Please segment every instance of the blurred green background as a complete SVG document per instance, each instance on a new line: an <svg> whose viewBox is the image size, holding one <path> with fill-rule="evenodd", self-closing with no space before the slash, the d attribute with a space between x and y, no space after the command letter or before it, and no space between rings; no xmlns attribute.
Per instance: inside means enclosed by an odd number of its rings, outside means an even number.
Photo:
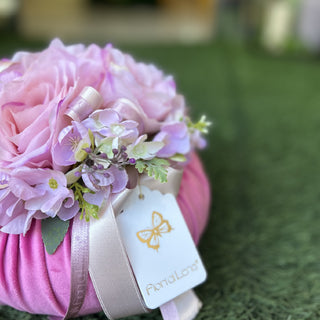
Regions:
<svg viewBox="0 0 320 320"><path fill-rule="evenodd" d="M175 77L179 89L185 96L194 118L204 114L215 123L208 137L209 146L201 155L212 185L212 203L210 221L199 247L209 274L208 281L195 290L203 302L203 308L196 319L320 319L320 181L318 177L320 157L320 114L319 110L320 92L319 88L320 78L319 49L316 23L320 19L318 2L310 0L300 1L199 1L198 14L208 19L210 26L188 37L188 29L183 36L171 34L166 37L154 31L154 39L145 34L139 38L139 33L126 39L125 33L106 33L105 40L101 31L96 38L89 34L79 35L57 30L47 34L32 34L32 28L21 30L21 13L27 1L22 1L15 11L3 18L0 51L1 57L9 57L19 49L40 50L46 47L51 36L59 36L67 43L78 41L105 43L110 39L121 49L134 55L136 59L154 63ZM159 10L175 17L190 14L191 2L187 1L189 9L177 1L158 1L147 2L122 1L121 6L116 0L106 4L101 1L92 1L93 8L104 8L106 16L111 13L120 16L123 10L125 17L149 13L156 18ZM5 307L0 307L0 319L45 319L45 316L34 316ZM159 312L128 319L160 319ZM79 319L105 319L101 313Z"/></svg>

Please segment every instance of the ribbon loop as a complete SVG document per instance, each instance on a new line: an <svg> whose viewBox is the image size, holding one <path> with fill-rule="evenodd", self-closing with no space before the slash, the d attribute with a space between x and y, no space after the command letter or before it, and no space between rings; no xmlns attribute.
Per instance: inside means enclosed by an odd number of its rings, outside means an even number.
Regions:
<svg viewBox="0 0 320 320"><path fill-rule="evenodd" d="M117 226L112 205L108 200L103 206L99 220L90 220L90 238L89 243L90 247L89 254L89 272L98 298L104 312L109 319L114 319L147 312L145 307L128 260Z"/></svg>
<svg viewBox="0 0 320 320"><path fill-rule="evenodd" d="M102 103L102 98L99 92L92 87L87 86L83 89L78 97L71 103L66 112L66 115L73 119L75 121L81 121L84 119L94 111L100 107Z"/></svg>

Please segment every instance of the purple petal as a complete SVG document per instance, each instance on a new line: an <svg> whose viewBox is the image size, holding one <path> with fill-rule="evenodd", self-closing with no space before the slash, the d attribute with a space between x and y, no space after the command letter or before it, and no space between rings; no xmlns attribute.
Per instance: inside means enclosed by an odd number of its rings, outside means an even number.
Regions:
<svg viewBox="0 0 320 320"><path fill-rule="evenodd" d="M19 212L19 213L24 211L24 202L20 199L17 198L15 202L6 210L6 214L10 217L14 216L15 213Z"/></svg>
<svg viewBox="0 0 320 320"><path fill-rule="evenodd" d="M76 163L76 161L74 158L74 153L71 149L69 145L62 145L56 144L53 148L53 160L56 165L63 166L68 166Z"/></svg>
<svg viewBox="0 0 320 320"><path fill-rule="evenodd" d="M35 213L35 211L28 211L30 212L20 214L15 218L12 220L7 224L1 228L1 232L12 234L19 234L23 233L25 235L26 233L29 229L31 224L32 218Z"/></svg>
<svg viewBox="0 0 320 320"><path fill-rule="evenodd" d="M1 231L2 232L10 234L20 234L24 232L25 228L25 224L27 220L27 213L22 213L24 214L19 215L4 226L0 229Z"/></svg>
<svg viewBox="0 0 320 320"><path fill-rule="evenodd" d="M88 188L93 191L98 192L99 190L94 184L91 180L90 178L90 174L89 174L85 172L85 173L82 174L82 179L87 188Z"/></svg>
<svg viewBox="0 0 320 320"><path fill-rule="evenodd" d="M102 173L94 173L94 177L98 180L100 181L96 183L98 186L102 186L102 187L111 185L114 182L115 178L112 174L106 175L105 175ZM108 170L106 170L105 173L108 173Z"/></svg>
<svg viewBox="0 0 320 320"><path fill-rule="evenodd" d="M66 221L72 219L79 211L79 204L77 200L71 207L62 206L59 211L57 215L60 219Z"/></svg>
<svg viewBox="0 0 320 320"><path fill-rule="evenodd" d="M126 128L127 129L132 129L137 128L139 124L138 123L138 122L131 120L127 120L120 123L123 124Z"/></svg>
<svg viewBox="0 0 320 320"><path fill-rule="evenodd" d="M46 192L38 190L37 190L24 181L19 179L11 178L9 184L10 190L12 190L12 192L16 197L26 201L32 198L41 196Z"/></svg>
<svg viewBox="0 0 320 320"><path fill-rule="evenodd" d="M116 167L117 166L112 166L108 169L108 173L109 173L114 176L115 179L112 185L112 193L116 193L120 192L124 190L127 184L128 180L128 176L126 170L121 170Z"/></svg>
<svg viewBox="0 0 320 320"><path fill-rule="evenodd" d="M179 138L182 138L187 135L188 131L188 129L185 123L183 122L177 122L179 123L175 123L163 126L164 127L160 130L167 133L172 136Z"/></svg>
<svg viewBox="0 0 320 320"><path fill-rule="evenodd" d="M100 208L104 200L108 198L110 193L110 188L106 188L105 190L94 193L95 194L90 193L86 193L84 194L84 198L87 202L91 204L96 205Z"/></svg>
<svg viewBox="0 0 320 320"><path fill-rule="evenodd" d="M93 113L90 117L91 118L95 120L99 123L100 123L104 126L110 126L110 125L115 123L119 123L121 119L120 115L115 111L111 109L106 109L104 110L99 110Z"/></svg>

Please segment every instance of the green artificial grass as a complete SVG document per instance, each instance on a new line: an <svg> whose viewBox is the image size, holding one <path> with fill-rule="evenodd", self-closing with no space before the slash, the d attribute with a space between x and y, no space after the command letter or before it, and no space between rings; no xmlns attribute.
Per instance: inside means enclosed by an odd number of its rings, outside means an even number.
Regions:
<svg viewBox="0 0 320 320"><path fill-rule="evenodd" d="M204 113L215 123L208 138L210 146L201 155L212 184L212 197L211 220L199 246L209 275L207 282L195 290L204 304L197 320L212 319L244 320L249 319L274 319L295 320L320 318L320 181L319 177L320 149L320 92L318 88L320 81L320 63L308 57L272 57L263 53L217 43L195 46L121 47L134 54L139 60L151 61L175 76L180 92L184 93L195 119ZM0 307L0 319L45 319L45 316L35 316L16 311L8 307ZM1 55L11 54L21 44L10 41L6 48L2 42L0 50ZM159 311L128 320L151 319L160 319ZM78 319L106 319L101 313Z"/></svg>

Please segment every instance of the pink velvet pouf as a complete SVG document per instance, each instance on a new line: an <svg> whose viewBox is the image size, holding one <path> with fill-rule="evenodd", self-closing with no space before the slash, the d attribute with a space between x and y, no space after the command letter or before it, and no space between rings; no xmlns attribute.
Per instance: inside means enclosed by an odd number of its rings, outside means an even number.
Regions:
<svg viewBox="0 0 320 320"><path fill-rule="evenodd" d="M55 254L49 256L44 247L41 235L41 220L35 220L26 236L18 235L11 235L0 232L0 256L2 262L0 266L0 304L10 306L16 309L34 314L43 314L63 317L68 307L70 295L70 283L71 227ZM198 243L207 223L210 203L210 189L208 180L198 156L193 154L190 162L185 168L177 200L195 243ZM102 310L91 281L89 277L85 301L80 311L79 316L98 312Z"/></svg>

